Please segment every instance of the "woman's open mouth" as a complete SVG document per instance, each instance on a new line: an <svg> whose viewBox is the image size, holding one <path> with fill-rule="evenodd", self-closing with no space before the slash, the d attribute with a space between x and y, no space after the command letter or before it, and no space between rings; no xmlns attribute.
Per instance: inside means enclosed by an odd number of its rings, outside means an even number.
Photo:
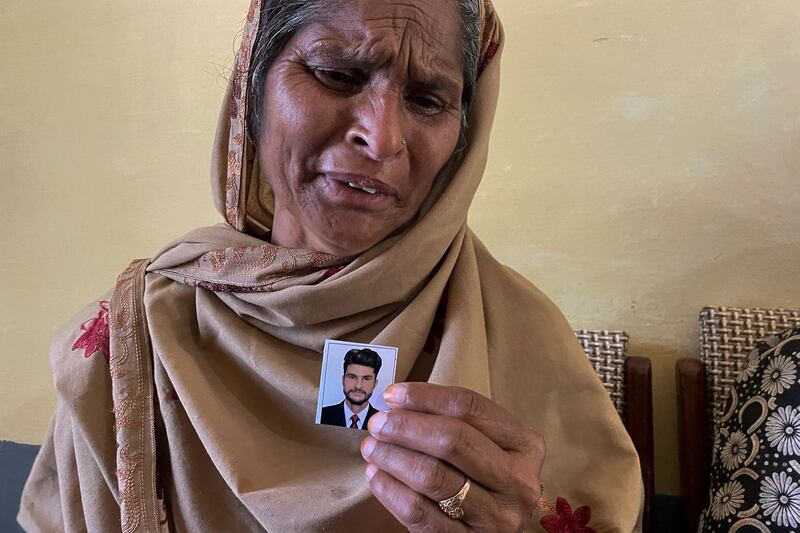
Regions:
<svg viewBox="0 0 800 533"><path fill-rule="evenodd" d="M397 197L393 190L381 182L359 175L340 173L325 173L320 176L324 179L325 187L329 198L334 203L361 209L380 211L397 204Z"/></svg>
<svg viewBox="0 0 800 533"><path fill-rule="evenodd" d="M377 193L377 189L371 188L367 186L363 185L360 185L352 182L348 182L348 186L352 188L359 189L364 191L370 194L375 194Z"/></svg>

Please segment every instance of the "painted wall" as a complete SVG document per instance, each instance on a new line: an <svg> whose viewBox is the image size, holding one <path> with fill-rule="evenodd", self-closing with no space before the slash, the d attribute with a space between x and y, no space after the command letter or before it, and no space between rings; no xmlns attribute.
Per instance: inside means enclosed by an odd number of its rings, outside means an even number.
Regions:
<svg viewBox="0 0 800 533"><path fill-rule="evenodd" d="M625 328L632 336L632 352L653 358L656 402L657 491L677 494L674 374L675 359L696 354L696 314L704 304L800 306L800 183L800 11L793 0L773 0L767 3L675 0L665 3L624 1L496 0L508 33L504 83L489 168L472 210L471 224L496 255L533 280L559 304L577 328ZM0 439L39 443L55 406L46 354L50 335L77 309L106 290L131 258L152 255L161 245L193 227L216 222L208 187L208 156L218 108L246 1L188 0L126 2L5 0L0 7L0 157L4 190L0 198L0 245L6 252L0 262Z"/></svg>

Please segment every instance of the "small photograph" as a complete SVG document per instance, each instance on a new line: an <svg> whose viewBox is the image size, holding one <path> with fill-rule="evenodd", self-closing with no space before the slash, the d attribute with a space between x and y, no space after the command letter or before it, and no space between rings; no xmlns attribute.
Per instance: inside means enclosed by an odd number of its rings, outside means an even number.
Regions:
<svg viewBox="0 0 800 533"><path fill-rule="evenodd" d="M337 426L351 429L366 430L369 419L376 413L389 410L383 399L383 393L386 387L394 383L398 349L393 347L363 344L332 340L326 340L324 349L316 423Z"/></svg>

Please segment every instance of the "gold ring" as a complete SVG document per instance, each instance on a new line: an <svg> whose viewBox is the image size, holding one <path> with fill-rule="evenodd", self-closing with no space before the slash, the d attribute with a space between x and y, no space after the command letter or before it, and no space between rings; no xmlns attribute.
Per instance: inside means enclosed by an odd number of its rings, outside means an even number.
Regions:
<svg viewBox="0 0 800 533"><path fill-rule="evenodd" d="M470 489L471 483L468 477L464 484L458 492L454 496L438 502L439 506L445 514L446 514L452 519L459 520L464 516L464 512L461 506L464 501L465 500Z"/></svg>

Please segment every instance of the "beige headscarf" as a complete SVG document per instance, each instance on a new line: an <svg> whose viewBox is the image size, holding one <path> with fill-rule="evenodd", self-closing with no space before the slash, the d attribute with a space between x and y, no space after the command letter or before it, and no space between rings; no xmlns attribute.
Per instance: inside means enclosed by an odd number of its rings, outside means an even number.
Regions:
<svg viewBox="0 0 800 533"><path fill-rule="evenodd" d="M484 26L480 77L464 156L450 177L438 183L415 225L350 260L307 250L282 249L261 239L271 223L270 192L258 175L254 149L247 139L247 79L261 12L260 0L253 0L216 137L212 178L216 204L228 223L194 231L166 248L151 262L134 262L120 277L107 314L111 332L109 362L87 350L87 328L96 334L107 315L90 305L55 340L50 355L59 394L57 413L25 489L19 520L28 531L78 530L117 531L395 531L401 528L370 494L358 448L363 434L314 424L323 342L327 338L398 346L397 381L424 381L468 387L499 402L544 436L548 449L543 475L547 498L532 518L529 531L541 530L540 520L551 530L567 518L600 531L631 531L639 526L642 491L637 456L607 395L560 312L524 278L495 261L467 226L467 212L484 170L499 87L502 32L490 2L482 2ZM572 517L566 501L574 508L588 506ZM87 358L70 350L80 344Z"/></svg>

